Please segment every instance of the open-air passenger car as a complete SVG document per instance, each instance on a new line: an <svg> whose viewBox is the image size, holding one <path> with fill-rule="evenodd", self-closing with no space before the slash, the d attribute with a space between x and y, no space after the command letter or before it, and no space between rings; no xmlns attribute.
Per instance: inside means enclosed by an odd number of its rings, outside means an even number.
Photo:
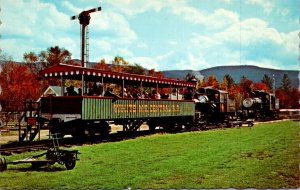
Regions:
<svg viewBox="0 0 300 190"><path fill-rule="evenodd" d="M50 130L51 133L59 133L63 136L69 134L75 137L81 137L85 135L94 135L96 132L106 136L110 131L110 124L123 125L123 130L137 130L144 123L148 123L149 129L153 130L158 126L168 129L172 129L179 128L193 124L195 113L195 102L191 100L185 100L180 97L185 97L179 93L187 90L194 91L196 86L196 82L188 82L180 80L153 77L149 76L114 72L63 64L58 65L48 68L40 72L45 80L55 78L60 80L62 85L61 92L62 96L45 96L41 97L41 115L49 120ZM151 99L145 96L135 98L124 97L126 86L133 86L141 95L143 91L159 92L163 89L168 91L166 96L159 99L153 94ZM77 94L65 90L64 84L67 79L74 81L81 81L81 88ZM101 92L107 89L111 89L112 86L119 89L120 94L116 95L111 92L108 94ZM100 92L96 90L101 86ZM93 87L94 91L95 93L91 93ZM66 89L70 90L70 86Z"/></svg>

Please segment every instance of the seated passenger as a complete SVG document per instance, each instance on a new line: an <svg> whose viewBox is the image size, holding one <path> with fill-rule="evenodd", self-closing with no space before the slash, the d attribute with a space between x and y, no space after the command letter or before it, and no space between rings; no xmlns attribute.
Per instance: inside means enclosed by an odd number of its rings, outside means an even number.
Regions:
<svg viewBox="0 0 300 190"><path fill-rule="evenodd" d="M134 88L132 96L133 96L133 98L137 99L141 98L141 96L138 89L136 88Z"/></svg>
<svg viewBox="0 0 300 190"><path fill-rule="evenodd" d="M81 88L78 88L78 95L81 96L82 95L82 91Z"/></svg>
<svg viewBox="0 0 300 190"><path fill-rule="evenodd" d="M113 93L113 89L109 87L107 87L107 91L105 92L104 96L117 98L121 98L119 96Z"/></svg>
<svg viewBox="0 0 300 190"><path fill-rule="evenodd" d="M158 91L154 90L152 92L152 99L161 99L160 94L156 92Z"/></svg>
<svg viewBox="0 0 300 190"><path fill-rule="evenodd" d="M173 92L170 94L170 99L175 100L177 99L177 94L178 96L177 91L175 88L171 91Z"/></svg>
<svg viewBox="0 0 300 190"><path fill-rule="evenodd" d="M74 86L71 85L70 87L67 87L67 95L70 96L76 96L77 94L74 89Z"/></svg>
<svg viewBox="0 0 300 190"><path fill-rule="evenodd" d="M169 97L169 95L165 93L161 93L161 95L160 93L161 99L168 99Z"/></svg>
<svg viewBox="0 0 300 190"><path fill-rule="evenodd" d="M126 91L126 87L125 89L124 87L123 92L122 92L118 95L121 97L127 97L128 96Z"/></svg>
<svg viewBox="0 0 300 190"><path fill-rule="evenodd" d="M145 91L144 92L142 98L147 99L149 99L150 98L148 93Z"/></svg>
<svg viewBox="0 0 300 190"><path fill-rule="evenodd" d="M186 92L184 94L184 99L187 100L192 100L193 98L193 94L191 89L189 87Z"/></svg>

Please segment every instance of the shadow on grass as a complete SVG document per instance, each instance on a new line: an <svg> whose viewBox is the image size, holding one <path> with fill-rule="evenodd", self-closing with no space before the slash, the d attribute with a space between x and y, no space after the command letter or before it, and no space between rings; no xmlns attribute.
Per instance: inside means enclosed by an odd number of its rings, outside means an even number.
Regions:
<svg viewBox="0 0 300 190"><path fill-rule="evenodd" d="M39 172L54 172L65 171L68 169L58 166L44 166L40 167L37 167L39 168L33 167L27 167L13 168L9 168L7 169L13 171L26 172L34 171Z"/></svg>

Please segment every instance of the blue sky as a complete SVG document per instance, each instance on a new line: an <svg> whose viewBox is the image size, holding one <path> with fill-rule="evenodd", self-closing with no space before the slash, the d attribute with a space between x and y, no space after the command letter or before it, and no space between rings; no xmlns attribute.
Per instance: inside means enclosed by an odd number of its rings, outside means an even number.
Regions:
<svg viewBox="0 0 300 190"><path fill-rule="evenodd" d="M115 56L122 56L131 63L137 63L149 69L162 70L180 70L187 69L198 70L221 65L256 65L262 67L280 69L299 70L299 40L298 33L300 24L299 17L300 0L150 0L69 0L0 0L0 15L1 22L0 29L1 36L0 45L3 52L13 57L14 61L22 61L24 53L32 51L37 53L50 47L57 45L69 50L72 54L72 58L80 59L80 26L77 20L70 21L70 16L78 15L81 11L101 6L103 11L92 13L89 27L90 55L89 61L97 62L103 58L109 63Z"/></svg>

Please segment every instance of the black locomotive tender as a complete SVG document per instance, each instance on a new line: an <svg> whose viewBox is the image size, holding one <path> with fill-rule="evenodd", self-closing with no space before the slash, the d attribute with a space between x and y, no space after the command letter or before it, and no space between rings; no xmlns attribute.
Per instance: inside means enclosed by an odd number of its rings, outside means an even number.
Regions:
<svg viewBox="0 0 300 190"><path fill-rule="evenodd" d="M25 129L20 126L19 133L19 140L33 140L46 122L51 134L58 133L62 136L71 135L77 138L81 138L85 136L93 136L96 134L106 135L110 133L111 129L111 124L122 125L124 131L135 131L139 129L142 124L147 124L150 130L160 127L169 130L179 130L184 129L189 130L193 128L202 129L211 124L221 126L231 126L235 124L241 125L243 122L232 121L232 118L236 117L235 101L229 98L228 92L209 88L204 88L196 89L196 81L187 81L153 77L126 73L121 73L88 68L63 64L60 64L41 71L41 75L46 79L59 79L64 84L66 80L81 81L82 87L75 92L72 86L65 88L62 84L61 91L62 96L43 95L38 103L29 101L25 101L25 111L22 119L27 120L27 125ZM257 102L252 104L255 105L255 114L258 112L260 117L267 114L271 115L274 110L270 103L262 99L261 103L264 109L270 109L269 111L259 112L256 109L260 109ZM241 110L244 118L251 116L251 112L247 103L245 103L247 109ZM112 92L112 85L119 88L119 94L117 95ZM126 90L127 87L132 90L132 97ZM166 93L157 94L164 89L168 89ZM273 97L270 96L273 103ZM268 103L269 107L264 103Z"/></svg>

